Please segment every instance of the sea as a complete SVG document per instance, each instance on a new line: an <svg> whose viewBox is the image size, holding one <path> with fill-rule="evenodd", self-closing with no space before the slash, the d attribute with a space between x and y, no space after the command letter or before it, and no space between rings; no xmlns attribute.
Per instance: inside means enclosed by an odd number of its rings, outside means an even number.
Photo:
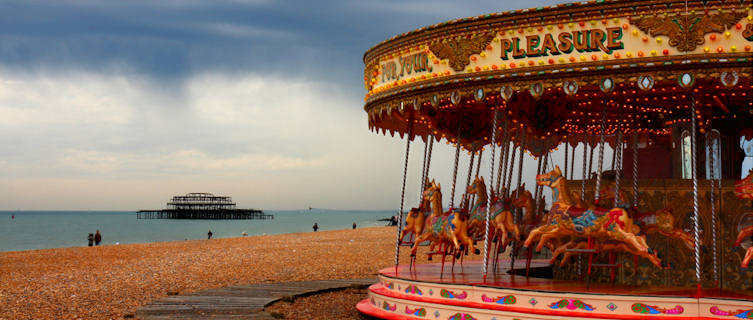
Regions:
<svg viewBox="0 0 753 320"><path fill-rule="evenodd" d="M137 219L136 212L130 211L0 211L0 252L84 246L88 245L87 235L99 229L102 236L102 245L110 245L172 241L195 239L206 239L209 229L213 234L213 238L241 237L244 232L250 236L255 235L313 232L312 225L317 222L320 231L346 229L350 229L355 221L357 227L385 226L387 222L380 219L388 219L398 211L363 211L314 209L286 211L265 211L265 213L274 215L274 219L262 220L194 220L160 219Z"/></svg>

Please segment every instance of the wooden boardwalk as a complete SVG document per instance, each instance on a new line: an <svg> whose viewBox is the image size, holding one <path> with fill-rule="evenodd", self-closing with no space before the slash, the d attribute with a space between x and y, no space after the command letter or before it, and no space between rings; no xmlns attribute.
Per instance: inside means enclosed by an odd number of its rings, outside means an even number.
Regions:
<svg viewBox="0 0 753 320"><path fill-rule="evenodd" d="M323 292L351 287L364 287L378 282L375 278L363 279L330 280L256 284L245 286L234 286L208 290L181 295L169 296L141 307L136 313L136 318L146 320L191 319L274 319L272 316L263 311L264 307L278 300L289 297L303 296Z"/></svg>

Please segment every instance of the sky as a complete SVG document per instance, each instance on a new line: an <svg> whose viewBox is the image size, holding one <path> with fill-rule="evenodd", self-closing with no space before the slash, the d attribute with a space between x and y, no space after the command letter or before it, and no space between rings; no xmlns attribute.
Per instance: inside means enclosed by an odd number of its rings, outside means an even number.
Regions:
<svg viewBox="0 0 753 320"><path fill-rule="evenodd" d="M0 1L0 210L131 210L163 208L170 197L191 192L204 192L232 196L239 206L275 210L314 208L395 210L400 206L406 140L369 132L364 107L363 54L369 48L394 35L450 19L565 2L552 0L459 2L442 0L382 1L165 0L161 1L32 0ZM454 147L435 143L430 176L441 183L449 203ZM417 205L424 142L416 141L411 144L405 207ZM532 187L536 162L527 160L523 179ZM468 154L460 155L459 185L467 178ZM481 172L489 175L488 151ZM562 159L562 147L552 157Z"/></svg>

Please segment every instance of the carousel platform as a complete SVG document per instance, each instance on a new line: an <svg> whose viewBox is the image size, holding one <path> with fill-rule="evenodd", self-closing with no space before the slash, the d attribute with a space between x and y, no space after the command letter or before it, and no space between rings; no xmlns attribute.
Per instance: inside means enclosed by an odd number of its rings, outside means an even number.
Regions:
<svg viewBox="0 0 753 320"><path fill-rule="evenodd" d="M528 277L503 273L489 274L485 282L483 278L480 261L470 261L461 266L456 265L453 273L446 264L444 273L440 275L441 264L417 265L412 271L405 265L400 265L396 273L395 268L387 268L380 271L378 283L369 287L369 297L358 304L357 309L366 316L381 319L447 319L452 320L567 319L753 319L753 292L722 290L704 290L698 298L695 288L638 287L593 283L587 289L585 281L570 281ZM545 261L533 261L531 268L548 266ZM516 262L515 269L525 269L524 262ZM501 266L510 266L508 262L501 262Z"/></svg>

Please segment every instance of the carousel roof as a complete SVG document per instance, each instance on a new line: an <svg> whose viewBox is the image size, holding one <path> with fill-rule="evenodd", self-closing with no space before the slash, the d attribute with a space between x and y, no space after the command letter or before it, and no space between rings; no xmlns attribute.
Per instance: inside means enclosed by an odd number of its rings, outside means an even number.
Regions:
<svg viewBox="0 0 753 320"><path fill-rule="evenodd" d="M702 131L710 128L716 119L750 124L753 119L753 65L753 10L749 1L687 1L673 1L640 0L636 1L595 1L491 14L445 22L396 36L368 50L364 55L366 98L365 108L371 129L426 138L429 134L454 142L458 140L469 150L480 148L490 140L491 122L495 109L499 111L498 131L536 155L555 147L564 140L574 143L584 141L593 143L592 136L600 132L603 120L607 136L619 131L628 134L636 133L645 139L665 138L674 124L691 121L690 106L693 100L698 108L696 119Z"/></svg>

